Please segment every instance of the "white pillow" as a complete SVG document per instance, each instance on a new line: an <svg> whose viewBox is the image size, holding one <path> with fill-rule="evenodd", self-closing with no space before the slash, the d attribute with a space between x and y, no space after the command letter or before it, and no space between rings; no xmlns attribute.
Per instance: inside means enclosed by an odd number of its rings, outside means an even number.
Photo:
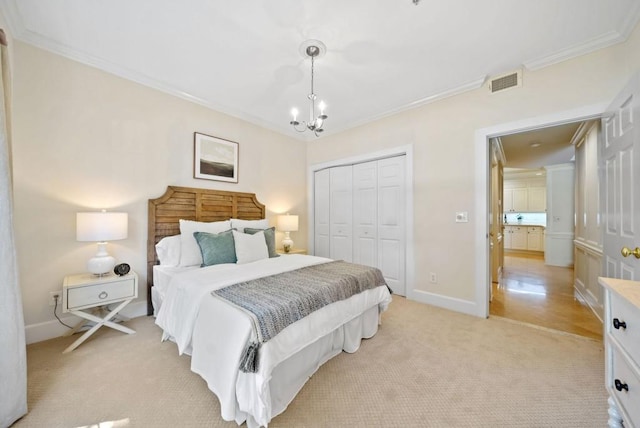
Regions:
<svg viewBox="0 0 640 428"><path fill-rule="evenodd" d="M155 246L156 252L160 265L167 266L177 266L180 264L181 246L181 235L173 235L161 239Z"/></svg>
<svg viewBox="0 0 640 428"><path fill-rule="evenodd" d="M269 228L269 223L267 219L254 220L231 219L231 227L235 229L240 232L244 232L244 228L265 229Z"/></svg>
<svg viewBox="0 0 640 428"><path fill-rule="evenodd" d="M197 265L199 267L202 263L202 255L199 247L193 235L194 232L205 232L217 234L231 229L231 224L230 220L214 222L201 222L179 219L181 235L181 243L180 266L184 267Z"/></svg>
<svg viewBox="0 0 640 428"><path fill-rule="evenodd" d="M252 235L242 233L232 230L233 234L237 260L237 264L242 264L269 258L268 250L264 236L264 232L260 231Z"/></svg>

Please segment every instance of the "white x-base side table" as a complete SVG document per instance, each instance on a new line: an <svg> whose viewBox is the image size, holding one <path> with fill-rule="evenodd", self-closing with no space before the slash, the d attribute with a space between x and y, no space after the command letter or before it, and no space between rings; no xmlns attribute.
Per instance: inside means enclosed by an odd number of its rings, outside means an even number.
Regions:
<svg viewBox="0 0 640 428"><path fill-rule="evenodd" d="M84 274L72 275L65 277L63 285L63 313L70 313L96 323L80 337L63 351L63 353L71 352L97 331L103 325L128 334L134 334L134 330L112 321L115 316L127 305L138 296L138 278L136 272L131 272L123 277L112 274L99 277L91 274ZM82 321L64 335L72 335L84 326L86 321ZM105 309L107 305L119 303L114 309Z"/></svg>

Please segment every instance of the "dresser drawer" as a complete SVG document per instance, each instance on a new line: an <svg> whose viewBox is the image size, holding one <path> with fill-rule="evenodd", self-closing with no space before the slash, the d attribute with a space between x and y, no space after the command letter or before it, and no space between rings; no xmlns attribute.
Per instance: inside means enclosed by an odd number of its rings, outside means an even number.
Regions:
<svg viewBox="0 0 640 428"><path fill-rule="evenodd" d="M75 287L66 289L67 295L67 307L70 311L98 305L105 305L115 301L122 301L123 299L136 297L136 288L134 278L119 281Z"/></svg>
<svg viewBox="0 0 640 428"><path fill-rule="evenodd" d="M610 384L611 390L623 408L630 421L640 421L640 406L637 404L640 403L640 380L635 372L627 363L624 357L613 347L611 379L607 379Z"/></svg>
<svg viewBox="0 0 640 428"><path fill-rule="evenodd" d="M610 316L606 330L615 338L628 354L637 358L636 364L640 365L640 314L634 306L616 293L610 293Z"/></svg>

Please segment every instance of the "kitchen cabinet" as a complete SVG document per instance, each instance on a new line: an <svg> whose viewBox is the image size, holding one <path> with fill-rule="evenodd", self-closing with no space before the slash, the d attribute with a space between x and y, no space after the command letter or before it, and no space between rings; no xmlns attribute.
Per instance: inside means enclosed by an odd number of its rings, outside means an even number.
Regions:
<svg viewBox="0 0 640 428"><path fill-rule="evenodd" d="M531 179L529 180L521 180L505 181L503 189L503 212L546 212L546 188L543 182L538 179Z"/></svg>
<svg viewBox="0 0 640 428"><path fill-rule="evenodd" d="M527 204L528 202L527 210L531 212L546 212L546 187L531 187L527 189Z"/></svg>
<svg viewBox="0 0 640 428"><path fill-rule="evenodd" d="M512 230L511 245L511 249L518 250L527 250L527 227L519 226L511 226Z"/></svg>
<svg viewBox="0 0 640 428"><path fill-rule="evenodd" d="M504 205L504 212L524 212L528 211L528 189L524 188L514 188L512 189L504 189L503 193Z"/></svg>
<svg viewBox="0 0 640 428"><path fill-rule="evenodd" d="M505 227L503 236L504 244L504 249L509 250L544 251L544 231L542 226L522 226L510 225Z"/></svg>
<svg viewBox="0 0 640 428"><path fill-rule="evenodd" d="M504 228L503 237L504 249L506 250L511 249L512 243L512 239L511 227L509 226L505 226Z"/></svg>
<svg viewBox="0 0 640 428"><path fill-rule="evenodd" d="M527 249L527 226L505 226L504 235L504 249L523 250Z"/></svg>
<svg viewBox="0 0 640 428"><path fill-rule="evenodd" d="M543 240L544 235L542 227L533 227L529 226L527 229L527 250L534 251L544 251L544 247Z"/></svg>

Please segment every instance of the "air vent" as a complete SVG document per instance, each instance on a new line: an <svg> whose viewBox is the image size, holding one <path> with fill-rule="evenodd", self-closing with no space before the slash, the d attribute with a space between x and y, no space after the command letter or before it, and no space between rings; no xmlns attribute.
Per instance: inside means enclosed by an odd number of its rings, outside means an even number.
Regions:
<svg viewBox="0 0 640 428"><path fill-rule="evenodd" d="M522 76L521 71L516 71L511 73L496 77L490 80L489 84L490 92L494 93L502 91L516 87L520 87L522 83Z"/></svg>

